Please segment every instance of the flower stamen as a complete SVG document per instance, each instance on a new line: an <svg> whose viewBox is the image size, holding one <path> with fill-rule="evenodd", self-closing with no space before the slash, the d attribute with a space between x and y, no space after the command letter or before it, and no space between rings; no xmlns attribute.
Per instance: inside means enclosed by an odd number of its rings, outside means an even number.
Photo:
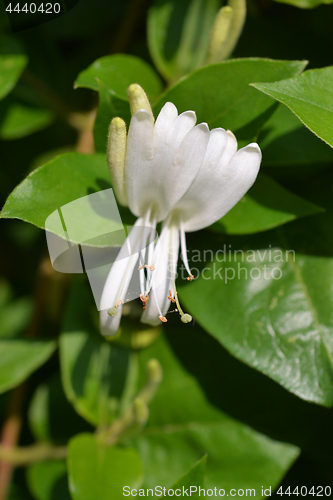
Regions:
<svg viewBox="0 0 333 500"><path fill-rule="evenodd" d="M188 271L189 277L186 279L191 282L194 278L193 274L191 273L187 257L187 255L186 240L184 228L182 221L180 224L180 233L181 247L182 259L185 266L187 273Z"/></svg>
<svg viewBox="0 0 333 500"><path fill-rule="evenodd" d="M177 302L176 301L172 296L171 289L169 290L168 299L173 303Z"/></svg>
<svg viewBox="0 0 333 500"><path fill-rule="evenodd" d="M143 303L143 309L146 310L147 308L147 304L149 301L149 297L148 293L145 297L143 294L140 294L140 299Z"/></svg>

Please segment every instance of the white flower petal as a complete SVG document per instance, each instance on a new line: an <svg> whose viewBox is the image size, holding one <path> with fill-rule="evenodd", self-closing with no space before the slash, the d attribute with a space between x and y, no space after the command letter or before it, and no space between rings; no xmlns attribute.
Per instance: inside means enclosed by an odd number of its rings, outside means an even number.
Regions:
<svg viewBox="0 0 333 500"><path fill-rule="evenodd" d="M170 150L176 151L187 134L192 130L196 123L196 114L192 111L187 111L182 113L177 117L169 131L165 139L166 144L172 149Z"/></svg>
<svg viewBox="0 0 333 500"><path fill-rule="evenodd" d="M160 112L156 120L154 128L154 156L159 154L160 148L165 150L166 138L174 123L178 116L178 112L176 107L170 102L167 102L163 107Z"/></svg>
<svg viewBox="0 0 333 500"><path fill-rule="evenodd" d="M172 276L175 276L177 268L179 249L179 229L175 226L169 227L165 225L162 230L161 235L157 243L155 251L155 269L152 284L153 289L150 293L150 299L148 303L147 308L142 314L141 321L154 326L161 324L159 317L159 308L164 316L170 307L170 301L167 294L172 287ZM160 308L157 307L156 300L157 300Z"/></svg>
<svg viewBox="0 0 333 500"><path fill-rule="evenodd" d="M210 225L225 215L244 195L252 185L255 180L259 170L261 159L261 152L259 147L256 143L252 143L241 149L230 158L230 153L234 145L229 149L229 140L224 152L217 167L212 170L208 170L206 165L203 166L194 182L188 191L175 208L179 210L181 219L183 220L185 231L195 231L201 229Z"/></svg>
<svg viewBox="0 0 333 500"><path fill-rule="evenodd" d="M139 226L143 227L144 222L142 218L138 218L134 226L134 231L128 237L121 248L117 257L111 268L103 289L100 306L100 326L102 335L107 336L115 335L118 330L121 317L122 305L117 305L118 312L116 316L112 317L108 314L108 310L115 305L118 299L126 296L127 290L131 280L134 271L137 266L139 255L139 249L142 231L135 229Z"/></svg>
<svg viewBox="0 0 333 500"><path fill-rule="evenodd" d="M126 154L125 167L125 182L129 208L138 217L144 214L147 209L145 200L142 195L148 188L150 180L154 174L154 165L152 161L153 151L153 125L151 116L147 111L141 110L136 113L132 117L128 133Z"/></svg>
<svg viewBox="0 0 333 500"><path fill-rule="evenodd" d="M202 163L209 138L209 129L205 123L194 127L196 119L194 112L188 111L176 117L177 109L170 103L166 103L157 119L156 130L152 126L150 115L142 109L132 117L128 135L125 168L125 179L128 202L131 210L136 216L143 216L150 207L158 221L163 220L174 205L186 191L195 177Z"/></svg>

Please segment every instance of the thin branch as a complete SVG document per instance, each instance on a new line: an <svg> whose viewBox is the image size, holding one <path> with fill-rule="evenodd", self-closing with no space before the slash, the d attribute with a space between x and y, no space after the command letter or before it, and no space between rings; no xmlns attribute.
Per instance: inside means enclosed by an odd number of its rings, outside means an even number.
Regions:
<svg viewBox="0 0 333 500"><path fill-rule="evenodd" d="M23 447L17 447L7 448L3 446L0 446L0 459L3 461L16 466L21 466L43 461L54 459L63 459L67 457L67 446L59 447L55 447L51 445L47 444L38 444L40 445L35 445Z"/></svg>

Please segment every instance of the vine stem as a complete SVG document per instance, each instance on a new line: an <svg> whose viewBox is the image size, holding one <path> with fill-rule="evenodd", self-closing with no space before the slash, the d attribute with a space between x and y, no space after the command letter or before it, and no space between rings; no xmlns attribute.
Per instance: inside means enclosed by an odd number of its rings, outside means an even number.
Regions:
<svg viewBox="0 0 333 500"><path fill-rule="evenodd" d="M57 447L47 444L41 444L39 445L35 445L23 447L17 447L7 448L3 446L0 446L0 458L4 461L10 464L18 466L23 465L28 465L37 462L53 459L62 459L67 457L67 446Z"/></svg>

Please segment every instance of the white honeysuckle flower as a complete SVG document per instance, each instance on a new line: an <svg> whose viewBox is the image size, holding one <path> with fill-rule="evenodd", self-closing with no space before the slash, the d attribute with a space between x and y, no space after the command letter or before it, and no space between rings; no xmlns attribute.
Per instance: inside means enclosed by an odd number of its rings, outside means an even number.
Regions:
<svg viewBox="0 0 333 500"><path fill-rule="evenodd" d="M196 115L192 110L179 114L175 106L169 102L164 105L155 122L147 97L139 85L133 83L128 91L132 117L127 137L125 123L119 118L114 118L110 125L108 147L108 161L114 190L119 202L124 205L128 205L133 214L138 217L136 223L111 269L103 290L100 310L101 333L106 336L115 335L118 331L123 303L133 298L127 295L131 280L137 271L139 277L140 295L144 308L141 320L152 325L167 321L165 317L171 303L175 302L184 323L191 321L191 316L182 312L177 295L175 280L180 246L184 264L189 275L188 281L193 279L187 258L185 232L197 231L212 224L225 215L244 195L255 181L261 163L261 150L255 142L237 151L237 141L232 132L217 128L210 131L206 123L196 124ZM155 228L160 221L162 225L160 237L155 242Z"/></svg>

